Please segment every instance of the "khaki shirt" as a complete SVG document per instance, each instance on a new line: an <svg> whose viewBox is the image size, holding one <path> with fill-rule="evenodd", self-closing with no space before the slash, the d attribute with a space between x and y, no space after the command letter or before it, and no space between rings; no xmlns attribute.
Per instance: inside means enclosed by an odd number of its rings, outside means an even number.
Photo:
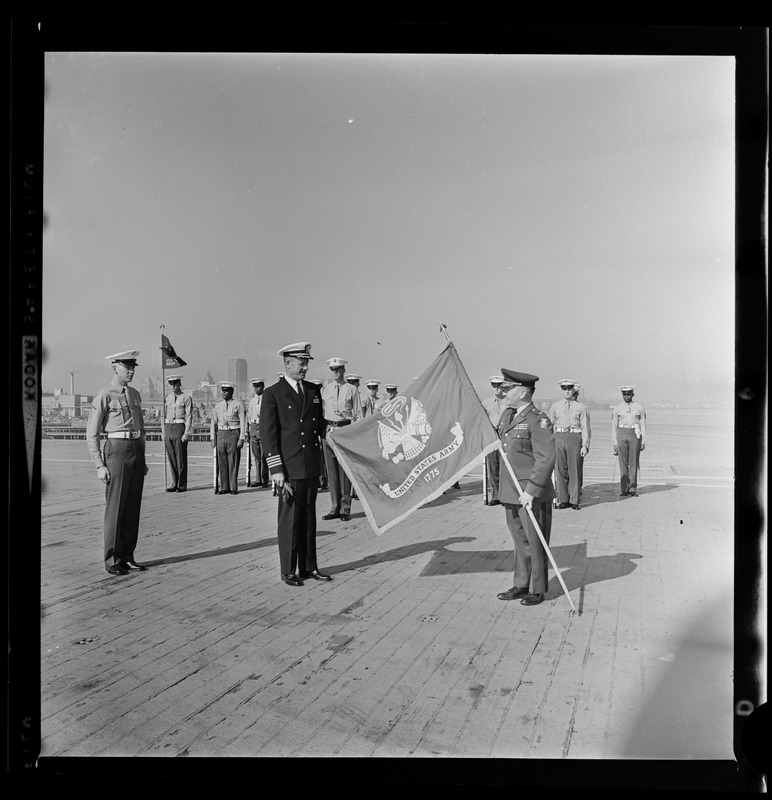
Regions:
<svg viewBox="0 0 772 800"><path fill-rule="evenodd" d="M324 417L329 421L338 421L346 419L356 421L362 417L360 396L356 387L347 383L339 384L335 381L331 381L322 387L321 393Z"/></svg>
<svg viewBox="0 0 772 800"><path fill-rule="evenodd" d="M192 425L193 413L193 404L191 396L184 393L178 394L172 392L165 397L165 413L164 422L171 424L175 419L184 421L185 427L183 435L190 435Z"/></svg>
<svg viewBox="0 0 772 800"><path fill-rule="evenodd" d="M636 431L636 435L643 441L646 434L646 415L642 405L636 402L627 403L623 402L612 408L612 444L615 444L617 440L617 429L621 427L628 428L632 428Z"/></svg>
<svg viewBox="0 0 772 800"><path fill-rule="evenodd" d="M100 433L132 431L144 432L144 423L141 406L141 397L139 391L129 386L124 386L114 379L108 386L104 387L95 395L91 405L91 411L87 425L87 443L90 455L97 468L104 466L100 445ZM140 438L144 444L144 435Z"/></svg>
<svg viewBox="0 0 772 800"><path fill-rule="evenodd" d="M222 399L214 406L210 428L210 438L214 442L217 430L224 429L239 429L239 439L244 439L246 434L247 426L246 410L242 401L232 399L228 401Z"/></svg>

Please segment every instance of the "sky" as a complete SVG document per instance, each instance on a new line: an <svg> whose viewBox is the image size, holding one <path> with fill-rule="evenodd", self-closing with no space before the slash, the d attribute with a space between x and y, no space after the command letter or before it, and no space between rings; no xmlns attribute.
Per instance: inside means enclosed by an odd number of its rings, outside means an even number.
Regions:
<svg viewBox="0 0 772 800"><path fill-rule="evenodd" d="M224 381L228 358L246 358L250 377L273 379L283 366L277 350L299 340L312 343L310 378L328 378L327 358L346 358L349 371L403 387L430 365L446 345L442 320L479 395L491 394L487 378L504 368L538 374L537 397L558 396L557 381L568 377L581 383L586 397L617 399L620 384L634 384L640 402L731 400L734 375L734 58L727 56L647 56L48 52L45 58L43 305L43 390L69 389L72 372L77 393L93 394L112 377L106 355L133 348L141 351L135 382L161 378L160 336L163 331L184 361L183 387L194 389L208 372Z"/></svg>

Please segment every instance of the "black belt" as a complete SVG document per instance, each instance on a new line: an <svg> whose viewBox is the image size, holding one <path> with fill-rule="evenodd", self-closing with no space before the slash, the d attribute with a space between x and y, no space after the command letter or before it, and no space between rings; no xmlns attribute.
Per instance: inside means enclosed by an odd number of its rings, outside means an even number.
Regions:
<svg viewBox="0 0 772 800"><path fill-rule="evenodd" d="M328 426L338 427L341 426L345 426L351 424L352 420L348 420L332 421L326 420Z"/></svg>

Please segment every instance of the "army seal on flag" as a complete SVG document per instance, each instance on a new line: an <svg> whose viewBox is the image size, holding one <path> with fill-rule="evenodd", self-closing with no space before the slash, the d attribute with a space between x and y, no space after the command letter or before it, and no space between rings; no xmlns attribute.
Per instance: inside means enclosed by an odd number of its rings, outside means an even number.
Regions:
<svg viewBox="0 0 772 800"><path fill-rule="evenodd" d="M378 438L382 456L386 460L390 459L396 464L403 460L411 460L417 457L425 448L431 432L431 427L422 404L416 398L409 401L403 396L398 396L385 405L381 410L386 423L378 421ZM393 455L399 448L403 451Z"/></svg>

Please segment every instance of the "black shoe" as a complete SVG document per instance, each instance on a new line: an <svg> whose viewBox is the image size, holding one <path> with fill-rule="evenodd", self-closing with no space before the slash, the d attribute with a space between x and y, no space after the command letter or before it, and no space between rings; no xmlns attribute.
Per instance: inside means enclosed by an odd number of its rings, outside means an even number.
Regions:
<svg viewBox="0 0 772 800"><path fill-rule="evenodd" d="M238 490L234 490L229 493L233 495L234 495L238 494Z"/></svg>
<svg viewBox="0 0 772 800"><path fill-rule="evenodd" d="M282 575L282 580L287 584L293 586L302 586L304 582L302 582L297 575L291 573Z"/></svg>
<svg viewBox="0 0 772 800"><path fill-rule="evenodd" d="M558 509L564 509L568 508L570 504L566 502L562 502L564 503L558 503L556 507Z"/></svg>
<svg viewBox="0 0 772 800"><path fill-rule="evenodd" d="M628 496L629 492L622 491L621 493L620 491L620 496Z"/></svg>
<svg viewBox="0 0 772 800"><path fill-rule="evenodd" d="M514 586L505 592L500 593L497 595L498 599L505 600L513 600L524 596L528 594L528 588L521 588Z"/></svg>
<svg viewBox="0 0 772 800"><path fill-rule="evenodd" d="M177 491L177 487L175 485L174 487L170 487L166 489L166 492L175 492Z"/></svg>
<svg viewBox="0 0 772 800"><path fill-rule="evenodd" d="M544 601L544 593L527 593L521 601L521 604L529 606L540 604Z"/></svg>
<svg viewBox="0 0 772 800"><path fill-rule="evenodd" d="M328 575L320 573L317 569L313 571L304 573L300 573L299 577L305 580L311 578L320 581L331 581L332 577Z"/></svg>
<svg viewBox="0 0 772 800"><path fill-rule="evenodd" d="M121 565L114 565L106 568L107 572L112 575L124 575L128 574L129 570Z"/></svg>
<svg viewBox="0 0 772 800"><path fill-rule="evenodd" d="M571 504L571 508L575 510L580 510L580 507L578 503L576 504Z"/></svg>
<svg viewBox="0 0 772 800"><path fill-rule="evenodd" d="M179 493L185 492L186 490L186 488L182 488L178 487L176 491Z"/></svg>
<svg viewBox="0 0 772 800"><path fill-rule="evenodd" d="M349 521L350 517L350 515L348 514L342 514L341 513L340 518L342 521Z"/></svg>
<svg viewBox="0 0 772 800"><path fill-rule="evenodd" d="M490 506L494 506L499 505L502 503L497 499L493 500L492 500L487 504Z"/></svg>
<svg viewBox="0 0 772 800"><path fill-rule="evenodd" d="M633 497L637 497L638 495L639 494L635 491L630 490L632 491L629 492L629 496Z"/></svg>
<svg viewBox="0 0 772 800"><path fill-rule="evenodd" d="M330 520L339 518L342 516L338 513L330 513L323 516L322 517L323 520Z"/></svg>
<svg viewBox="0 0 772 800"><path fill-rule="evenodd" d="M146 571L147 567L132 560L122 562L122 566L128 570L137 571Z"/></svg>

